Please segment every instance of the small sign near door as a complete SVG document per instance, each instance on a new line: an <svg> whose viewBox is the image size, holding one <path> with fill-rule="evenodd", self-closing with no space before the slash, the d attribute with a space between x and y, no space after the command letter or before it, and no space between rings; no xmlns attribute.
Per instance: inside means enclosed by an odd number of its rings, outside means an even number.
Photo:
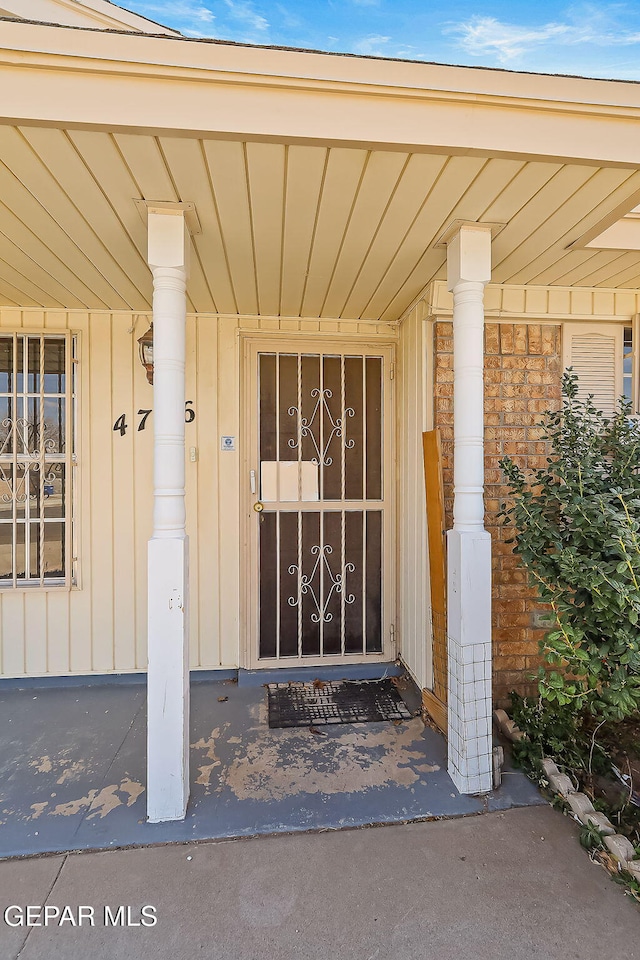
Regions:
<svg viewBox="0 0 640 960"><path fill-rule="evenodd" d="M235 451L236 447L236 440L235 436L221 436L221 442L220 447L222 451Z"/></svg>

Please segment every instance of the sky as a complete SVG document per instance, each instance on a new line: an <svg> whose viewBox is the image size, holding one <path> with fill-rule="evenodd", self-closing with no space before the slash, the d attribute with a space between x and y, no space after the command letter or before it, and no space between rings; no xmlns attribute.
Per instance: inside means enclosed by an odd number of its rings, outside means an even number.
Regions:
<svg viewBox="0 0 640 960"><path fill-rule="evenodd" d="M207 37L251 43L289 46L348 53L539 72L640 80L640 1L565 4L548 0L451 0L437 3L432 0L119 0L124 7L178 30L189 37Z"/></svg>

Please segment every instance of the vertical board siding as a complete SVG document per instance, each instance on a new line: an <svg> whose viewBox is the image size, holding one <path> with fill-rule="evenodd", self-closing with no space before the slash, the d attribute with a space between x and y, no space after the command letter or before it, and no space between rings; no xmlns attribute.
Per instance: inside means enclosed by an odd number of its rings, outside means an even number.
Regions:
<svg viewBox="0 0 640 960"><path fill-rule="evenodd" d="M113 320L111 315L94 314L89 319L89 356L82 356L83 366L87 363L91 415L89 449L81 451L81 471L88 468L90 476L90 500L88 506L92 531L90 562L91 573L92 615L88 632L92 640L92 669L100 674L115 670L114 599L114 560L120 563L126 550L133 549L130 540L114 543L113 456L120 457L125 453L126 444L131 442L131 433L125 439L113 432L112 426L122 407L130 423L133 414L124 408L125 398L118 395L117 373L114 384L111 329ZM83 502L80 507L82 513L87 511L87 504Z"/></svg>
<svg viewBox="0 0 640 960"><path fill-rule="evenodd" d="M135 650L135 669L146 670L147 600L147 541L151 533L152 519L153 463L153 413L149 417L142 432L138 428L142 419L137 410L153 408L153 388L148 382L139 360L137 340L148 330L151 319L150 315L145 314L130 320L128 330L135 324L133 331L129 336L132 361L133 399L131 414L134 418L135 426L133 449L133 500L134 508L133 527L135 553L130 590L135 604L133 630L133 643Z"/></svg>
<svg viewBox="0 0 640 960"><path fill-rule="evenodd" d="M239 647L240 585L239 579L240 561L239 469L240 461L239 445L240 437L240 385L239 340L237 336L237 324L235 320L223 319L216 324L217 335L216 354L217 408L217 432L213 437L216 458L218 458L218 495L214 503L219 547L217 616L214 635L220 657L224 656L223 644L228 644L228 638L235 638L232 662L239 663ZM222 435L236 436L236 452L220 452L220 439Z"/></svg>
<svg viewBox="0 0 640 960"><path fill-rule="evenodd" d="M0 676L9 677L132 672L146 670L147 542L152 530L153 412L140 432L141 410L153 408L153 392L138 358L138 339L147 329L151 318L148 313L37 310L6 307L0 308L0 330L72 331L78 337L77 398L77 456L74 529L78 561L78 584L71 589L51 588L0 589ZM292 322L284 320L189 315L187 322L186 399L192 400L197 419L186 425L187 532L190 540L190 665L198 670L239 666L242 661L240 502L241 463L241 376L239 331L291 334ZM332 332L390 338L390 327L384 324L320 323L315 321L295 321L295 329ZM220 452L220 435L236 436L236 452ZM127 428L125 435L113 430L114 423L124 413ZM195 462L188 455L195 446Z"/></svg>
<svg viewBox="0 0 640 960"><path fill-rule="evenodd" d="M199 429L201 421L198 415L203 413L196 402L195 383L197 376L197 340L196 333L197 321L194 316L188 316L186 328L186 355L185 400L196 413L196 419L185 427L186 464L185 481L187 512L187 534L189 539L190 567L189 592L190 602L189 614L190 620L190 642L189 657L191 669L200 665L199 633L199 562L194 563L193 558L200 558L199 475L198 464L190 460L190 451L194 448L198 451L200 447ZM143 587L146 583L146 575L142 581ZM152 426L150 417L148 423Z"/></svg>
<svg viewBox="0 0 640 960"><path fill-rule="evenodd" d="M111 415L101 431L102 436L106 435L110 425L111 465L111 503L113 544L115 551L113 559L113 668L118 671L129 671L136 668L135 643L131 643L131 625L135 623L135 550L120 550L118 545L126 543L134 528L135 497L131 495L135 484L133 461L133 451L137 430L137 408L134 403L133 388L134 371L130 329L132 320L126 315L114 315L111 326ZM123 412L129 425L124 437L113 431L112 423ZM108 633L104 633L104 645L108 646Z"/></svg>
<svg viewBox="0 0 640 960"><path fill-rule="evenodd" d="M426 515L423 464L422 432L431 426L426 421L426 404L428 346L422 309L424 305L420 303L406 318L400 328L398 375L399 396L397 406L399 459L398 586L398 630L401 656L420 688L431 687L432 679L430 608L428 572Z"/></svg>
<svg viewBox="0 0 640 960"><path fill-rule="evenodd" d="M190 570L190 585L198 590L199 634L192 642L192 647L198 642L198 656L200 664L214 664L223 663L223 654L220 649L217 616L220 600L219 577L215 575L214 564L207 564L207 544L219 544L218 514L217 510L219 483L217 464L217 439L219 435L216 392L217 374L216 362L219 321L213 318L198 321L196 332L197 382L194 398L197 418L193 425L197 427L198 460L197 469L198 482L196 511L204 561ZM232 664L237 654L233 646L235 638L231 638L228 663ZM206 456L207 446L215 448L215 456Z"/></svg>

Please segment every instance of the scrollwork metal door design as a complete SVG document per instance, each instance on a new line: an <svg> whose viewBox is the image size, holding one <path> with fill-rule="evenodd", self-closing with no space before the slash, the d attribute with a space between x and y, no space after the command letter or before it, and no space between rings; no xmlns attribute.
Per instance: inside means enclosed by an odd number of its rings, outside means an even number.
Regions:
<svg viewBox="0 0 640 960"><path fill-rule="evenodd" d="M339 353L258 351L257 356L258 373L258 494L264 508L258 516L259 612L258 660L285 661L308 658L355 658L382 655L384 648L385 500L385 356Z"/></svg>

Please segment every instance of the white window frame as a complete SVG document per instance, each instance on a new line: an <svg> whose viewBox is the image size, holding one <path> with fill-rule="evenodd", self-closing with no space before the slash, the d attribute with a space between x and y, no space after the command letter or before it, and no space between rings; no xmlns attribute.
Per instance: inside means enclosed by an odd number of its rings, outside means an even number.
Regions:
<svg viewBox="0 0 640 960"><path fill-rule="evenodd" d="M625 324L625 326L631 326L632 330L632 411L635 417L640 415L640 314L637 314L632 317L630 322Z"/></svg>

